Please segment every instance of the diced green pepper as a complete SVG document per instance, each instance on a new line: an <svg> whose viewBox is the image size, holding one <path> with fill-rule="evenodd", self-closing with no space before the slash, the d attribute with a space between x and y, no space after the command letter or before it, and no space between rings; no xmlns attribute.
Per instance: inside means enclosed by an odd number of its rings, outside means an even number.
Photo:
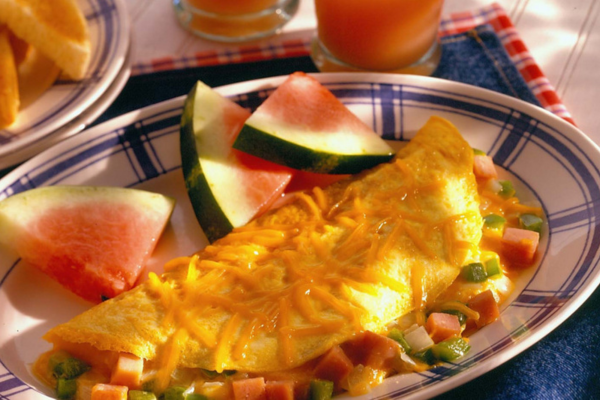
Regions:
<svg viewBox="0 0 600 400"><path fill-rule="evenodd" d="M499 215L495 214L490 214L485 216L484 215L483 219L485 227L493 229L502 229L506 223L506 219L503 217Z"/></svg>
<svg viewBox="0 0 600 400"><path fill-rule="evenodd" d="M195 393L191 393L186 396L185 400L209 400L209 398L207 396L200 394Z"/></svg>
<svg viewBox="0 0 600 400"><path fill-rule="evenodd" d="M470 346L464 339L459 337L454 337L456 338L451 338L438 343L431 348L431 352L436 359L443 361L452 361L457 359L465 355L469 350Z"/></svg>
<svg viewBox="0 0 600 400"><path fill-rule="evenodd" d="M479 155L483 156L488 155L485 152L479 149L473 148L473 151L474 155Z"/></svg>
<svg viewBox="0 0 600 400"><path fill-rule="evenodd" d="M433 365L437 362L436 358L433 353L431 348L429 348L425 350L414 354L413 357L428 365Z"/></svg>
<svg viewBox="0 0 600 400"><path fill-rule="evenodd" d="M48 361L48 366L49 370L54 376L56 367L67 359L72 357L70 354L64 351L59 351L51 355Z"/></svg>
<svg viewBox="0 0 600 400"><path fill-rule="evenodd" d="M312 380L310 383L310 400L327 400L332 398L333 394L334 387L334 383L330 381L324 380Z"/></svg>
<svg viewBox="0 0 600 400"><path fill-rule="evenodd" d="M163 397L164 395L164 400L185 400L184 391L185 393L186 388L181 386L172 386L168 388L164 391Z"/></svg>
<svg viewBox="0 0 600 400"><path fill-rule="evenodd" d="M537 215L531 214L522 214L519 218L520 227L524 229L541 233L543 222L542 218L538 217Z"/></svg>
<svg viewBox="0 0 600 400"><path fill-rule="evenodd" d="M515 195L516 192L511 181L505 180L501 180L503 181L499 181L501 188L498 194L502 197L505 198L509 198Z"/></svg>
<svg viewBox="0 0 600 400"><path fill-rule="evenodd" d="M76 379L72 379L58 378L57 381L56 392L58 400L70 400L74 398L76 394L77 390L77 383Z"/></svg>
<svg viewBox="0 0 600 400"><path fill-rule="evenodd" d="M462 267L461 273L464 279L469 282L473 282L477 283L487 281L487 274L484 265L481 263L472 263Z"/></svg>
<svg viewBox="0 0 600 400"><path fill-rule="evenodd" d="M405 338L403 332L396 328L392 328L388 334L388 337L399 343L402 348L404 349L405 353L410 354L412 348L408 343Z"/></svg>
<svg viewBox="0 0 600 400"><path fill-rule="evenodd" d="M139 390L129 390L128 393L128 400L157 400L157 398L155 394L151 392L147 391Z"/></svg>
<svg viewBox="0 0 600 400"><path fill-rule="evenodd" d="M454 309L445 309L447 310L442 310L441 312L457 316L460 324L461 326L466 324L467 318L467 317L465 314L458 310Z"/></svg>
<svg viewBox="0 0 600 400"><path fill-rule="evenodd" d="M53 376L57 379L73 379L88 371L91 367L84 362L71 356L67 353L63 352L59 352L52 355L49 360L49 366L51 369Z"/></svg>
<svg viewBox="0 0 600 400"><path fill-rule="evenodd" d="M501 274L502 272L498 258L495 257L490 259L485 262L485 266L486 272L488 277L490 277Z"/></svg>

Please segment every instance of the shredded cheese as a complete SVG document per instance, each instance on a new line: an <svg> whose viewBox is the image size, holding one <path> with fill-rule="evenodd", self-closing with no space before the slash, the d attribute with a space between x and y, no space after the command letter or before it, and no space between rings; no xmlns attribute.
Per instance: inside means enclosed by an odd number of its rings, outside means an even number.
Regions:
<svg viewBox="0 0 600 400"><path fill-rule="evenodd" d="M224 369L226 365L225 361L224 361L226 353L230 348L232 344L233 338L235 332L238 328L241 321L241 317L239 313L235 313L229 320L222 331L220 339L215 352L215 358L216 372L221 373Z"/></svg>
<svg viewBox="0 0 600 400"><path fill-rule="evenodd" d="M170 366L179 355L177 344L183 335L190 335L210 348L214 348L215 365L218 373L227 367L228 356L237 359L245 358L248 346L258 335L275 334L279 339L279 356L286 366L294 365L294 341L302 337L323 335L338 332L350 323L355 331L362 331L361 317L365 311L354 294L378 296L385 287L401 294L412 292L414 307L423 320L426 300L425 286L428 271L420 263L412 267L410 283L405 283L379 267L399 244L411 243L411 251L417 251L434 261L443 258L458 267L467 253L477 253L477 247L458 239L455 226L467 219L469 215L455 215L443 221L436 220L422 211L418 199L441 188L441 181L420 186L406 162L398 159L395 163L402 177L400 187L382 190L370 198L368 204L359 193L359 186L349 183L339 201L334 202L327 191L317 188L296 197L309 217L297 223L262 226L258 223L251 223L234 231L205 249L200 256L180 257L166 264L168 271L176 272L187 264L182 288L172 287L151 273L150 282L166 310L165 324L178 328L166 347L163 357ZM194 322L200 316L229 314L218 333L212 332ZM228 288L220 292L211 288Z"/></svg>
<svg viewBox="0 0 600 400"><path fill-rule="evenodd" d="M156 377L155 390L158 392L163 392L168 386L170 382L172 372L176 369L182 349L181 345L187 341L187 332L183 329L179 329L171 337L166 346L163 347L163 352L161 356L162 363L160 363L161 367L157 372Z"/></svg>
<svg viewBox="0 0 600 400"><path fill-rule="evenodd" d="M287 298L281 298L279 301L279 313L277 321L277 326L279 330L280 341L281 349L281 355L284 365L292 365L293 361L292 348L291 342L292 338L290 332L289 333L290 307L289 302Z"/></svg>

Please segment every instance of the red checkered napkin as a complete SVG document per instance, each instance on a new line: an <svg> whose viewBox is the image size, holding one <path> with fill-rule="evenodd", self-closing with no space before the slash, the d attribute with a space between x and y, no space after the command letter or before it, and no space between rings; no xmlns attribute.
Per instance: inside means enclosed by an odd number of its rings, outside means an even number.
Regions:
<svg viewBox="0 0 600 400"><path fill-rule="evenodd" d="M543 73L529 52L510 19L502 7L498 3L493 3L480 9L452 14L443 17L440 24L440 36L455 34L467 31L479 25L488 24L492 26L513 62L523 77L530 89L545 109L574 124L570 114L558 96L555 90ZM307 37L287 40L283 37L278 37L275 42L266 43L262 45L242 46L224 51L208 51L200 52L184 57L166 57L145 62L136 63L131 71L134 75L168 70L246 62L261 61L277 58L283 58L305 56L310 55L310 43L312 39L312 33L307 33Z"/></svg>

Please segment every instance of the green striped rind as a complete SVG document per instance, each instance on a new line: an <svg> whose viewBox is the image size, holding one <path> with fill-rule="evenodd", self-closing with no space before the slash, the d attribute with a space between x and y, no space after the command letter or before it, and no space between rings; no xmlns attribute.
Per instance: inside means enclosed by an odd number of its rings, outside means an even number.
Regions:
<svg viewBox="0 0 600 400"><path fill-rule="evenodd" d="M354 174L391 160L395 154L391 153L386 154L341 154L333 152L318 151L272 135L249 124L245 124L233 145L234 148L275 163L296 169L317 173L330 174Z"/></svg>
<svg viewBox="0 0 600 400"><path fill-rule="evenodd" d="M211 243L229 233L233 228L232 224L223 212L219 204L213 195L208 182L200 164L195 135L194 130L194 106L198 84L196 84L185 101L180 130L180 149L182 160L182 168L186 187L195 215L208 239Z"/></svg>

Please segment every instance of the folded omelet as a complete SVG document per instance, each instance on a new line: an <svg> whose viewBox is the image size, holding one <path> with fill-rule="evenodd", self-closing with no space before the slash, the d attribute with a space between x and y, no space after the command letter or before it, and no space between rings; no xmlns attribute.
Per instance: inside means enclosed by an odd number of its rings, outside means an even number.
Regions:
<svg viewBox="0 0 600 400"><path fill-rule="evenodd" d="M381 332L392 321L414 310L423 309L454 281L463 265L475 257L482 229L476 180L473 174L473 151L452 124L434 116L397 155L393 161L323 189L295 195L289 203L258 218L246 226L238 229L192 256L179 258L168 264L160 277L151 274L149 280L131 291L101 304L48 332L45 338L60 348L79 349L78 353L100 351L133 353L167 376L176 368L189 367L220 371L229 370L264 372L290 369L317 357L333 346L346 341L362 330Z"/></svg>

